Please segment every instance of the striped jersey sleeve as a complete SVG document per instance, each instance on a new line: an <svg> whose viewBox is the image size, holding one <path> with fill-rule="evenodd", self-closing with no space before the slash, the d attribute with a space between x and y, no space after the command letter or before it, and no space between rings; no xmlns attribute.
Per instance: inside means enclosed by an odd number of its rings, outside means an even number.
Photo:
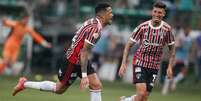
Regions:
<svg viewBox="0 0 201 101"><path fill-rule="evenodd" d="M90 28L88 32L86 34L85 42L86 42L94 46L94 45L98 40L100 36L99 31L99 27L98 29L97 25L94 25L94 26Z"/></svg>
<svg viewBox="0 0 201 101"><path fill-rule="evenodd" d="M137 42L140 38L142 35L142 28L140 24L139 26L135 28L130 38L130 40L134 41L132 42Z"/></svg>
<svg viewBox="0 0 201 101"><path fill-rule="evenodd" d="M166 39L167 45L171 45L175 44L175 37L171 30L168 30L166 35Z"/></svg>

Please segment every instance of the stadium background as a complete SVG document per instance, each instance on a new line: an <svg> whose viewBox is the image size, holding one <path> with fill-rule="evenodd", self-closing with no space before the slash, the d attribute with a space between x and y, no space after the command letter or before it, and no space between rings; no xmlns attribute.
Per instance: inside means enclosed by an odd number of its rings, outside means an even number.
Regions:
<svg viewBox="0 0 201 101"><path fill-rule="evenodd" d="M78 88L78 80L63 96L58 96L51 94L41 93L33 90L31 91L26 91L18 96L14 97L11 96L12 87L15 85L19 76L27 76L33 79L42 80L46 79L51 80L56 80L55 76L57 69L57 65L62 57L64 52L64 48L68 47L75 31L83 21L93 16L95 4L99 2L109 2L113 7L114 17L112 25L107 27L103 32L106 38L103 43L99 45L102 50L100 50L103 57L101 67L98 73L103 82L104 87L103 98L104 101L118 101L118 98L122 95L129 95L133 93L133 88L131 84L131 68L128 68L127 72L122 81L115 73L118 69L124 45L133 29L140 23L151 18L150 11L152 5L155 0L0 0L0 21L4 16L13 19L20 19L22 14L28 12L31 16L29 24L38 32L40 32L47 40L53 44L52 49L46 49L34 43L30 37L26 36L22 45L21 52L15 68L22 67L22 71L18 73L16 68L16 74L10 74L9 70L5 75L0 77L0 101L30 101L35 100L52 101L56 100L61 101L80 101L81 98L84 101L88 101L89 97L87 91L80 92ZM186 26L190 26L193 30L191 36L195 40L200 35L201 25L201 0L161 0L168 5L167 13L165 20L170 23L173 28L176 32ZM177 91L163 97L160 93L161 85L163 81L164 75L163 71L165 66L162 65L162 70L159 74L161 78L159 79L156 87L153 92L152 96L150 97L150 101L190 101L200 101L201 97L201 84L200 82L201 78L199 70L201 66L196 66L196 53L190 58L191 64L187 78L180 82ZM4 40L10 29L5 27L0 24L0 51L1 53ZM132 53L130 56L130 60L132 60ZM95 48L93 52L98 52ZM165 57L163 61L168 61ZM107 46L106 48L100 45ZM199 51L196 47L196 52ZM135 49L131 50L135 52Z"/></svg>

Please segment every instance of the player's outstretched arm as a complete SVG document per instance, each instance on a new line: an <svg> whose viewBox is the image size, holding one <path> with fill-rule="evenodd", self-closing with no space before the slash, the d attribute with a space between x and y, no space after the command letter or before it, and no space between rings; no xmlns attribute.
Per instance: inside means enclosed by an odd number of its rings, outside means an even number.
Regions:
<svg viewBox="0 0 201 101"><path fill-rule="evenodd" d="M89 85L89 81L87 75L87 71L88 61L88 57L91 52L92 45L86 42L85 41L83 48L81 50L81 56L80 57L81 63L82 77L80 85L80 89L83 90L85 89L83 88L87 88Z"/></svg>
<svg viewBox="0 0 201 101"><path fill-rule="evenodd" d="M51 48L52 46L53 45L45 40L41 42L41 45L46 48Z"/></svg>
<svg viewBox="0 0 201 101"><path fill-rule="evenodd" d="M47 48L51 48L52 46L52 44L46 41L39 33L35 32L32 28L28 27L27 28L27 29L29 33L37 43L41 44L43 47Z"/></svg>
<svg viewBox="0 0 201 101"><path fill-rule="evenodd" d="M8 18L4 17L3 18L3 25L9 27L11 27L16 25L16 21L9 20Z"/></svg>
<svg viewBox="0 0 201 101"><path fill-rule="evenodd" d="M123 57L120 69L119 70L119 76L122 77L123 77L124 74L127 66L127 60L128 62L127 58L128 60L128 56L130 49L134 44L134 42L129 39L125 46L123 54Z"/></svg>
<svg viewBox="0 0 201 101"><path fill-rule="evenodd" d="M169 62L168 67L166 73L167 71L167 77L170 79L172 79L173 73L172 68L175 61L175 45L173 44L174 45L170 45L168 46L169 50Z"/></svg>

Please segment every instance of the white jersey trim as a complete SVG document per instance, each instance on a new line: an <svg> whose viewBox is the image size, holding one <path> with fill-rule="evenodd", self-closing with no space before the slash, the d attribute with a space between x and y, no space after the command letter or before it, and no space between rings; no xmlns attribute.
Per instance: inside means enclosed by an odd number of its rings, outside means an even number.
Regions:
<svg viewBox="0 0 201 101"><path fill-rule="evenodd" d="M137 42L137 40L136 40L131 37L130 36L130 40L134 42Z"/></svg>
<svg viewBox="0 0 201 101"><path fill-rule="evenodd" d="M151 22L152 20L149 21L149 26L154 29L160 29L164 23L165 22L161 21L160 25L156 27L153 26Z"/></svg>
<svg viewBox="0 0 201 101"><path fill-rule="evenodd" d="M85 41L86 42L94 46L95 45L88 40L86 38Z"/></svg>
<svg viewBox="0 0 201 101"><path fill-rule="evenodd" d="M137 42L137 40L136 40L131 37L130 36L130 40L134 42Z"/></svg>
<svg viewBox="0 0 201 101"><path fill-rule="evenodd" d="M172 42L167 45L172 45L176 43L174 42Z"/></svg>

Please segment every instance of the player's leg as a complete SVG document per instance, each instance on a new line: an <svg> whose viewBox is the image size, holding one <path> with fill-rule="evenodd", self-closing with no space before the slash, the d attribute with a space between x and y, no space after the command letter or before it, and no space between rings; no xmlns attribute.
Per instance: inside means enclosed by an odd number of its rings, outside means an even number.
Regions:
<svg viewBox="0 0 201 101"><path fill-rule="evenodd" d="M146 101L148 96L147 87L146 83L136 83L136 95L134 101Z"/></svg>
<svg viewBox="0 0 201 101"><path fill-rule="evenodd" d="M137 95L135 98L135 101L147 101L148 97L151 92L153 88L157 77L158 71L157 69L146 68L142 68L142 71L145 71L141 73L143 74L141 75L145 75L143 77L145 78L141 79L141 81L142 83L136 83L136 87ZM143 83L143 82L144 79L146 83ZM136 77L139 78L141 77Z"/></svg>
<svg viewBox="0 0 201 101"><path fill-rule="evenodd" d="M146 69L146 89L147 93L146 98L145 96L143 101L147 101L148 98L150 93L151 93L153 88L155 84L156 79L157 81L158 74L158 70L157 69L153 69L150 68Z"/></svg>
<svg viewBox="0 0 201 101"><path fill-rule="evenodd" d="M178 66L177 64L175 68L179 68L178 69L179 72L176 72L176 76L174 77L170 87L173 92L176 88L177 84L177 83L181 81L181 79L182 81L185 76L186 76L187 72L187 65L184 64L184 62L180 62L179 64L178 62Z"/></svg>
<svg viewBox="0 0 201 101"><path fill-rule="evenodd" d="M5 46L3 50L3 58L0 64L0 74L4 73L4 72L6 68L10 63L11 59L12 61L13 51L12 53L13 49L12 47Z"/></svg>
<svg viewBox="0 0 201 101"><path fill-rule="evenodd" d="M93 67L92 66L91 62L88 62L87 73L89 81L90 96L90 101L102 101L101 92L102 86L101 82L98 77Z"/></svg>
<svg viewBox="0 0 201 101"><path fill-rule="evenodd" d="M162 93L163 95L167 95L169 92L171 88L173 81L174 78L175 80L175 78L180 71L181 67L182 66L180 62L176 62L176 63L173 68L173 75L173 79L168 79L167 77L167 75L163 84Z"/></svg>
<svg viewBox="0 0 201 101"><path fill-rule="evenodd" d="M90 101L102 101L101 94L102 85L99 79L96 74L97 73L93 73L93 74L88 75L89 82L90 94Z"/></svg>
<svg viewBox="0 0 201 101"><path fill-rule="evenodd" d="M133 84L135 84L136 92L136 94L131 95L133 96L127 97L124 96L120 98L120 101L144 101L143 99L148 96L147 93L146 76L145 78L146 74L144 73L146 73L145 69L142 67L137 66L133 66Z"/></svg>
<svg viewBox="0 0 201 101"><path fill-rule="evenodd" d="M2 61L0 63L0 74L3 74L5 70L6 66L5 60L3 58Z"/></svg>
<svg viewBox="0 0 201 101"><path fill-rule="evenodd" d="M36 89L43 91L48 91L55 92L56 90L56 83L49 81L44 81L38 82L26 80L28 79L24 77L21 77L18 82L18 83L14 88L14 90L12 94L14 96L19 92L25 89L25 88L29 88Z"/></svg>
<svg viewBox="0 0 201 101"><path fill-rule="evenodd" d="M66 61L68 60L64 59L63 62L59 68L58 75L58 77L60 81L56 83L51 81L43 81L39 82L31 81L28 80L24 77L20 78L18 83L15 87L14 89L13 96L14 96L19 92L25 89L26 88L39 89L37 90L43 91L54 92L52 93L60 94L64 93L69 86L74 82L77 77L77 73L76 70L75 65L68 62Z"/></svg>
<svg viewBox="0 0 201 101"><path fill-rule="evenodd" d="M165 78L162 89L161 93L164 95L167 95L169 92L170 85L172 81L173 80L171 80L166 77Z"/></svg>

